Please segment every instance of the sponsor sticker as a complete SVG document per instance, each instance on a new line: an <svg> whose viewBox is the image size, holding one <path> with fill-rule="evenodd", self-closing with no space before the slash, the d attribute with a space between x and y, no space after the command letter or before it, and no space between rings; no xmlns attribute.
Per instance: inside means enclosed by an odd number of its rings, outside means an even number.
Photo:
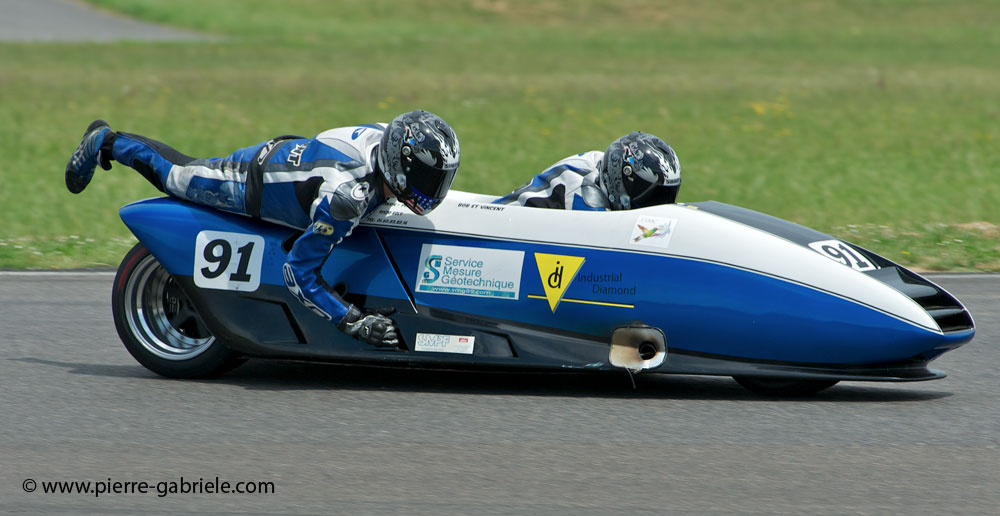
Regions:
<svg viewBox="0 0 1000 516"><path fill-rule="evenodd" d="M677 223L676 219L648 216L640 216L637 220L630 235L629 240L629 244L667 248Z"/></svg>
<svg viewBox="0 0 1000 516"><path fill-rule="evenodd" d="M589 290L594 294L635 297L638 286L621 271L615 272L600 272L578 273L576 281L585 285L590 284Z"/></svg>
<svg viewBox="0 0 1000 516"><path fill-rule="evenodd" d="M445 294L474 297L481 297L517 300L519 296L521 274L524 256L524 251L518 251L471 247L429 244L423 244L417 269L416 290L421 293Z"/></svg>
<svg viewBox="0 0 1000 516"><path fill-rule="evenodd" d="M414 351L472 354L474 349L475 336L463 336L439 334L433 334L417 333Z"/></svg>
<svg viewBox="0 0 1000 516"><path fill-rule="evenodd" d="M622 273L601 274L601 273L578 274L585 261L585 257L539 253L534 253L535 259L544 296L528 294L527 297L533 299L545 299L554 314L561 302L622 308L634 308L633 304L611 302L588 299L571 299L563 297L573 280L579 278L583 281L593 283L592 290L594 294L634 295L636 287L604 287L603 282L620 282Z"/></svg>
<svg viewBox="0 0 1000 516"><path fill-rule="evenodd" d="M554 312L567 289L586 258L581 257L540 253L534 253L543 289L550 308Z"/></svg>

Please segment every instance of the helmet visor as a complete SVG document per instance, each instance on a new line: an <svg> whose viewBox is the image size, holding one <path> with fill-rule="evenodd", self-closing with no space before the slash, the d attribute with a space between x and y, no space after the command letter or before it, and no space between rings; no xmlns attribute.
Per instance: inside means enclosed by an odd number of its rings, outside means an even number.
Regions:
<svg viewBox="0 0 1000 516"><path fill-rule="evenodd" d="M664 186L664 185L651 184L640 194L631 198L631 206L633 209L665 204L670 204L675 202L679 189L679 185Z"/></svg>
<svg viewBox="0 0 1000 516"><path fill-rule="evenodd" d="M406 181L408 186L411 186L423 194L431 198L440 199L444 198L450 188L455 176L457 169L440 169L429 166L416 159L412 159L408 165L409 169L406 174Z"/></svg>
<svg viewBox="0 0 1000 516"><path fill-rule="evenodd" d="M457 169L451 169L443 170L428 166L418 160L412 160L409 164L409 169L407 173L407 185L403 192L397 196L399 200L417 214L424 215L436 208L447 194L454 179Z"/></svg>

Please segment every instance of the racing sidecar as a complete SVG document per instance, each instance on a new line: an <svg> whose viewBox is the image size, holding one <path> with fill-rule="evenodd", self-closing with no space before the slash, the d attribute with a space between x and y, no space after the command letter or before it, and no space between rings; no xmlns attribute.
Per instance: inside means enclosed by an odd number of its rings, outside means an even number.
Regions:
<svg viewBox="0 0 1000 516"><path fill-rule="evenodd" d="M403 343L398 351L377 349L349 338L297 300L286 287L281 269L297 231L170 198L149 199L122 207L121 218L140 241L121 263L113 288L113 311L118 332L131 354L147 368L169 377L197 377L222 373L248 357L471 368L627 369L633 372L732 376L750 390L773 394L810 394L843 380L908 381L942 378L946 374L926 367L939 355L973 339L974 322L962 303L934 283L876 254L826 234L761 213L713 201L613 212L562 211L489 204L491 198L453 190L437 209L424 218L397 204L386 204L372 213L333 251L321 269L327 285L361 308L394 307Z"/></svg>

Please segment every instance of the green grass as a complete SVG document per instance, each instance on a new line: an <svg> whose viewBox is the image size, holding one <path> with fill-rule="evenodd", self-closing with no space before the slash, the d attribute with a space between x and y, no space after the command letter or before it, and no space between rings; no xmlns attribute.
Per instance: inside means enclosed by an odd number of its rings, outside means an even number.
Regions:
<svg viewBox="0 0 1000 516"><path fill-rule="evenodd" d="M281 133L314 134L330 127L390 119L400 112L422 107L444 116L458 132L464 156L455 188L501 195L560 158L583 150L602 149L613 139L636 128L664 137L678 152L685 177L680 201L719 200L789 219L865 246L903 264L926 269L1000 271L1000 30L1000 7L995 2L902 0L818 2L599 0L552 2L509 0L323 1L99 0L97 5L133 16L222 36L213 41L192 43L39 44L0 43L0 201L0 268L114 266L129 245L129 234L116 216L119 205L158 193L125 167L101 172L85 193L73 197L62 186L62 169L88 122L102 116L115 127L160 139L191 155L217 156Z"/></svg>

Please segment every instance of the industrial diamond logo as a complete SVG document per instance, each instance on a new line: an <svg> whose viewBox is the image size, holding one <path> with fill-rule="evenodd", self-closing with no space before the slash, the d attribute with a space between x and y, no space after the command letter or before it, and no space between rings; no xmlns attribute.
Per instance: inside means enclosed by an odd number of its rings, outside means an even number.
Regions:
<svg viewBox="0 0 1000 516"><path fill-rule="evenodd" d="M549 254L543 253L534 253L546 299L553 313L554 313L565 292L575 277L577 272L585 261L584 257Z"/></svg>

